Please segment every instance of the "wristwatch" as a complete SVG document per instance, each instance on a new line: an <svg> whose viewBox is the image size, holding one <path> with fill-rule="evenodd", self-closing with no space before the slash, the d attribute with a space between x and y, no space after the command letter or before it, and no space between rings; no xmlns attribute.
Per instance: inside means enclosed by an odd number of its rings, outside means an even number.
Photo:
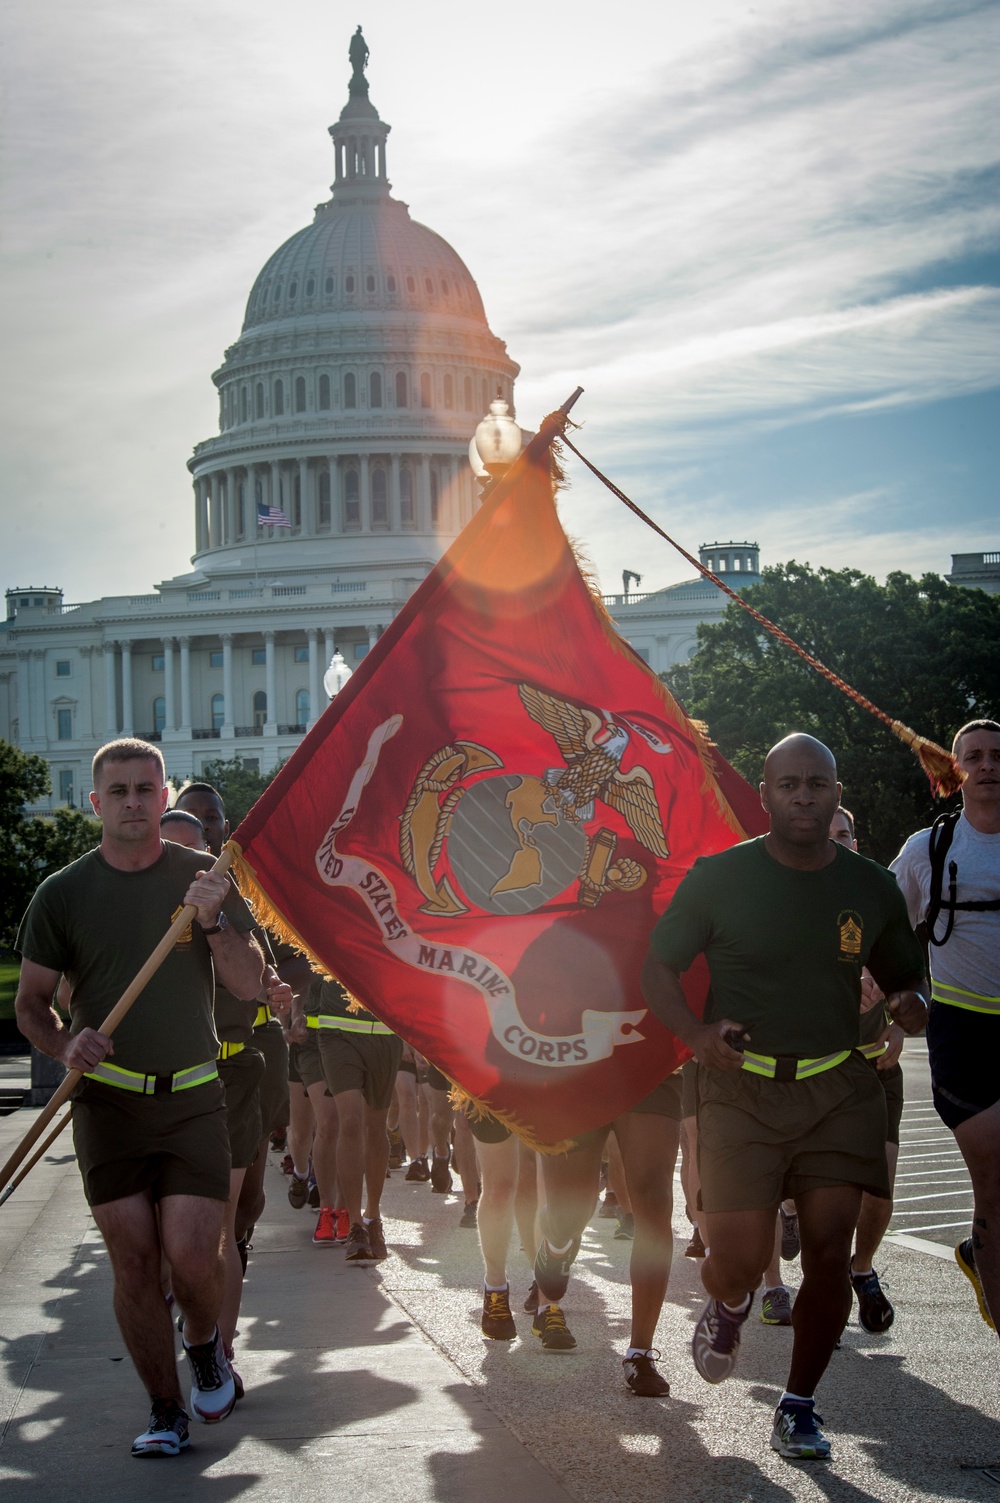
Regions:
<svg viewBox="0 0 1000 1503"><path fill-rule="evenodd" d="M224 912L220 911L215 925L203 929L202 931L205 936L210 936L224 932L228 927L228 920Z"/></svg>

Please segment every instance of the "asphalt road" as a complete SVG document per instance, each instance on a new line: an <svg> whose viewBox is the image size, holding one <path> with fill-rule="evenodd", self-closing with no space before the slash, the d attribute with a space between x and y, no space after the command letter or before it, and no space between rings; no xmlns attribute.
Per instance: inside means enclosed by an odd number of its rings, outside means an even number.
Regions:
<svg viewBox="0 0 1000 1503"><path fill-rule="evenodd" d="M902 1056L905 1102L900 1135L900 1149L891 1232L917 1237L945 1247L952 1247L966 1235L971 1223L972 1197L969 1176L952 1134L939 1119L933 1105L925 1040L907 1039Z"/></svg>

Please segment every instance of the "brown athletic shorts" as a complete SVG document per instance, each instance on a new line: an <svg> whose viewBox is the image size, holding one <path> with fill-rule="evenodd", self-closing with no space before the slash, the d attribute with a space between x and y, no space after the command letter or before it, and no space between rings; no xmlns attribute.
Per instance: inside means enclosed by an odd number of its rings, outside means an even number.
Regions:
<svg viewBox="0 0 1000 1503"><path fill-rule="evenodd" d="M289 1071L289 1053L281 1027L275 1019L253 1030L253 1045L263 1055L265 1063L265 1074L260 1086L260 1104L262 1124L262 1138L276 1129L287 1126L289 1119L288 1093Z"/></svg>
<svg viewBox="0 0 1000 1503"><path fill-rule="evenodd" d="M451 1081L433 1064L428 1063L425 1082L431 1089L447 1092L451 1090Z"/></svg>
<svg viewBox="0 0 1000 1503"><path fill-rule="evenodd" d="M884 1091L888 1118L888 1129L886 1141L899 1146L899 1134L904 1105L904 1080L902 1068L898 1063L887 1070L879 1070L875 1067L876 1061L869 1061Z"/></svg>
<svg viewBox="0 0 1000 1503"><path fill-rule="evenodd" d="M260 1087L265 1075L265 1063L263 1057L255 1047L247 1046L237 1054L218 1062L219 1075L225 1091L226 1113L233 1169L249 1168L256 1157L263 1134L261 1122Z"/></svg>
<svg viewBox="0 0 1000 1503"><path fill-rule="evenodd" d="M683 1065L681 1071L682 1093L682 1119L697 1117L698 1090L697 1092L698 1064L696 1059L692 1058Z"/></svg>
<svg viewBox="0 0 1000 1503"><path fill-rule="evenodd" d="M867 1060L853 1051L842 1064L801 1081L779 1082L744 1070L735 1073L698 1068L698 1120L701 1208L710 1213L772 1208L782 1200L815 1188L854 1185L884 1199L890 1195L885 1150L887 1123L885 1094Z"/></svg>
<svg viewBox="0 0 1000 1503"><path fill-rule="evenodd" d="M173 1094L143 1096L95 1081L84 1080L74 1096L72 1121L74 1144L88 1204L95 1206L147 1192L155 1202L172 1195L194 1195L225 1202L229 1198L231 1161L224 1092L220 1079Z"/></svg>
<svg viewBox="0 0 1000 1503"><path fill-rule="evenodd" d="M328 1093L334 1097L348 1090L361 1090L368 1108L385 1111L390 1105L402 1050L402 1040L393 1034L365 1034L332 1029L323 1029L318 1032L320 1062Z"/></svg>
<svg viewBox="0 0 1000 1503"><path fill-rule="evenodd" d="M307 1040L303 1043L293 1045L296 1072L300 1081L307 1091L311 1087L322 1082L324 1077L319 1050L319 1031L310 1030Z"/></svg>

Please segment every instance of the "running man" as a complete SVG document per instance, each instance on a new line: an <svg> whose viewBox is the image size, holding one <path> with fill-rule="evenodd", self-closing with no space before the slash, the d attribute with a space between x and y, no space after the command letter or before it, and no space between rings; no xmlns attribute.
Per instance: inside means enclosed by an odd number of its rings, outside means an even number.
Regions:
<svg viewBox="0 0 1000 1503"><path fill-rule="evenodd" d="M927 924L933 996L927 1033L934 1102L940 1117L953 1132L972 1179L974 1202L972 1234L955 1248L958 1264L973 1284L983 1319L995 1331L1000 1315L1000 1077L995 1055L1000 1039L1000 723L978 719L963 726L954 737L953 751L965 775L961 813L941 815L934 827L912 835L891 865L907 902L911 922Z"/></svg>
<svg viewBox="0 0 1000 1503"><path fill-rule="evenodd" d="M731 1374L754 1292L772 1256L778 1205L789 1194L798 1208L803 1280L793 1310L794 1339L790 1372L774 1418L771 1446L786 1458L828 1457L831 1447L817 1424L813 1396L850 1312L852 1297L848 1269L863 1191L887 1196L885 1096L870 1066L858 1053L862 966L868 967L886 995L888 1010L907 1032L917 1032L926 1018L921 952L895 881L884 869L830 841L828 831L841 794L833 754L810 735L791 735L771 749L765 761L761 798L770 820L770 833L694 863L654 931L643 977L644 994L653 1013L692 1049L698 1061L701 1190L710 1248L701 1273L709 1298L693 1337L694 1363L705 1380L718 1384ZM700 952L706 955L712 985L704 1022L689 1010L679 979Z"/></svg>
<svg viewBox="0 0 1000 1503"><path fill-rule="evenodd" d="M207 857L160 837L160 819L169 795L158 747L126 737L103 746L94 758L92 805L104 825L99 847L41 883L22 922L16 945L23 958L16 1007L19 1028L35 1047L85 1075L73 1094L74 1143L88 1202L106 1243L114 1274L114 1308L127 1349L152 1402L149 1428L132 1443L134 1456L175 1455L189 1444L188 1421L179 1386L172 1321L161 1288L161 1252L170 1264L173 1290L185 1314L184 1345L191 1371L190 1409L208 1424L226 1418L236 1400L236 1386L218 1325L223 1295L222 1229L230 1187L230 1153L213 1020L213 972L236 993L252 997L261 983L262 954L250 935L253 918L227 878L206 872ZM197 914L110 1039L97 1030L185 903ZM71 1026L66 1030L51 1005L62 972L71 984Z"/></svg>

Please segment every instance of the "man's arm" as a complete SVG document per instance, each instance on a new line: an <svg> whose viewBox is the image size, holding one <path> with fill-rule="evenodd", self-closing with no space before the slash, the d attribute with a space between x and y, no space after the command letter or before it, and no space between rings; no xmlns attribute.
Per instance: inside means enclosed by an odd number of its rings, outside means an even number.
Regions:
<svg viewBox="0 0 1000 1503"><path fill-rule="evenodd" d="M700 1063L709 1068L733 1072L742 1068L743 1056L726 1042L724 1035L731 1031L743 1036L743 1025L728 1019L722 1019L710 1024L703 1023L693 1014L688 1006L678 975L650 950L644 964L641 981L643 995L653 1015L688 1046Z"/></svg>
<svg viewBox="0 0 1000 1503"><path fill-rule="evenodd" d="M251 934L238 932L231 924L218 932L206 936L212 955L218 981L237 998L254 998L260 990L264 961L260 948ZM227 877L207 871L200 874L190 886L184 898L184 904L196 907L196 919L202 929L213 929L218 923L222 907L231 890Z"/></svg>
<svg viewBox="0 0 1000 1503"><path fill-rule="evenodd" d="M111 1039L91 1028L85 1028L75 1035L69 1032L52 1006L52 1000L62 973L23 958L15 1007L17 1023L22 1034L40 1051L60 1061L68 1068L88 1072L114 1051Z"/></svg>
<svg viewBox="0 0 1000 1503"><path fill-rule="evenodd" d="M926 1024L928 1011L924 991L926 984L922 976L908 981L904 986L887 995L886 1004L893 1020L909 1035L917 1034Z"/></svg>

